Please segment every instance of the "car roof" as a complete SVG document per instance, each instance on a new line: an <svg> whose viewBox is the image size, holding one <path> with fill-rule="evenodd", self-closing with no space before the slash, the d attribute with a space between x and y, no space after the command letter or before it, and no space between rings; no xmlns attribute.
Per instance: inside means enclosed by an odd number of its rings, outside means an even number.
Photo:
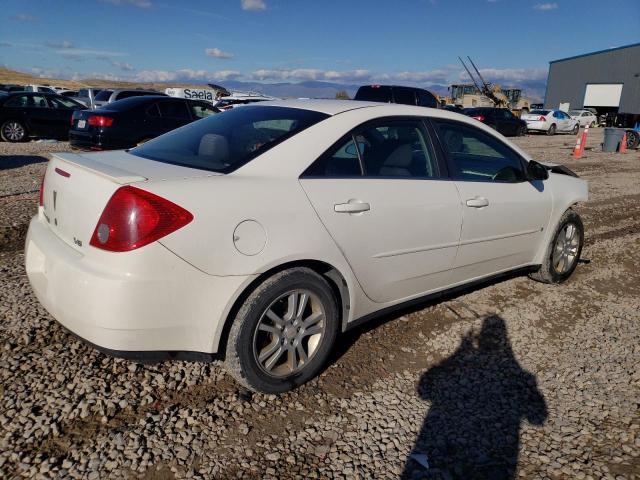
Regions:
<svg viewBox="0 0 640 480"><path fill-rule="evenodd" d="M105 88L102 90L106 90L111 91L114 93L129 92L150 93L154 93L158 95L161 95L161 92L158 92L154 90L141 89L131 88ZM162 94L163 97L165 95L163 94Z"/></svg>

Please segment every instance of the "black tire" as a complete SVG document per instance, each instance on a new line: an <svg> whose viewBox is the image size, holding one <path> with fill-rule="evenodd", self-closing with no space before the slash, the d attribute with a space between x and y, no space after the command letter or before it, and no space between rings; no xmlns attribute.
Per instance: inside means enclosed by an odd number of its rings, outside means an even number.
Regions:
<svg viewBox="0 0 640 480"><path fill-rule="evenodd" d="M584 243L584 227L579 215L569 208L562 216L555 230L551 241L547 247L543 261L539 269L535 272L530 274L530 278L545 283L551 283L555 284L564 282L572 275L578 263ZM557 247L558 239L561 233L565 234L565 227L572 226L576 229L578 243L574 259L566 270L559 271L554 264L554 253Z"/></svg>
<svg viewBox="0 0 640 480"><path fill-rule="evenodd" d="M633 149L637 148L640 144L640 133L636 131L632 130L628 130L626 131L627 135L627 148L629 149Z"/></svg>
<svg viewBox="0 0 640 480"><path fill-rule="evenodd" d="M579 124L576 124L573 128L571 132L573 135L577 135L580 129Z"/></svg>
<svg viewBox="0 0 640 480"><path fill-rule="evenodd" d="M546 132L546 135L551 136L555 135L556 131L556 125L554 124L552 124Z"/></svg>
<svg viewBox="0 0 640 480"><path fill-rule="evenodd" d="M234 319L229 334L226 351L225 364L228 371L238 382L250 390L268 393L281 393L294 389L316 376L324 365L332 349L338 330L340 320L338 312L337 301L333 291L325 278L308 268L298 267L277 273L256 287L243 303ZM295 328L291 325L280 329L283 347L273 333L265 333L257 328L267 322L267 311L275 311L279 302L293 292L308 292L310 298L306 308L313 309L313 302L318 302L324 313L324 329L311 354L306 361L302 362L298 370L290 373L269 374L260 362L257 342L260 336L271 335L271 343L262 346L262 352L269 351L272 347L277 349L273 355L269 354L265 363L269 363L269 359L288 348L297 349L293 346L294 339L287 337L289 327L295 336ZM291 350L286 350L285 358L290 361ZM310 336L306 343L310 353ZM287 321L285 315L278 319ZM285 361L284 369L288 368Z"/></svg>
<svg viewBox="0 0 640 480"><path fill-rule="evenodd" d="M517 134L516 134L518 137L525 136L527 132L527 128L524 126L522 125L518 127Z"/></svg>
<svg viewBox="0 0 640 480"><path fill-rule="evenodd" d="M27 141L28 137L28 131L25 125L21 122L17 120L6 120L0 128L0 136L3 141L15 143Z"/></svg>

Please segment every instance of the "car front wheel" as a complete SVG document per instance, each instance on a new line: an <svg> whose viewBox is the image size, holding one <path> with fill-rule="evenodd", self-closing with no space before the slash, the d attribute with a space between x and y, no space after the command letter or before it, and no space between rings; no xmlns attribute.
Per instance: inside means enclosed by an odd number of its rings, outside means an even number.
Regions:
<svg viewBox="0 0 640 480"><path fill-rule="evenodd" d="M233 320L227 343L225 363L229 372L239 383L252 390L267 393L281 393L297 387L317 375L329 356L338 330L339 318L336 298L328 282L320 275L308 268L292 268L278 273L264 281L246 299Z"/></svg>
<svg viewBox="0 0 640 480"><path fill-rule="evenodd" d="M25 126L21 122L14 120L9 120L4 123L0 129L0 134L3 140L7 142L20 142L24 141L27 137L27 131Z"/></svg>
<svg viewBox="0 0 640 480"><path fill-rule="evenodd" d="M574 271L576 267L582 251L584 240L584 228L580 216L569 208L562 216L557 226L551 241L546 249L545 256L539 270L530 275L532 279L546 283L561 283L568 279Z"/></svg>

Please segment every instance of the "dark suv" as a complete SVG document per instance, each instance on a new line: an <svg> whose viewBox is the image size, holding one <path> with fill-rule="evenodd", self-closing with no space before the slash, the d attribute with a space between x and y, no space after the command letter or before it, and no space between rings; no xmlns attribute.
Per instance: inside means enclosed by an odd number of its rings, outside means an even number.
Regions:
<svg viewBox="0 0 640 480"><path fill-rule="evenodd" d="M439 108L439 103L436 97L430 92L420 88L414 87L379 85L360 86L353 100L389 103L394 103L412 105L434 108Z"/></svg>
<svg viewBox="0 0 640 480"><path fill-rule="evenodd" d="M464 114L482 122L494 129L505 136L522 136L526 134L527 130L527 123L514 115L510 110L504 108L482 107L476 108L467 108L463 110Z"/></svg>

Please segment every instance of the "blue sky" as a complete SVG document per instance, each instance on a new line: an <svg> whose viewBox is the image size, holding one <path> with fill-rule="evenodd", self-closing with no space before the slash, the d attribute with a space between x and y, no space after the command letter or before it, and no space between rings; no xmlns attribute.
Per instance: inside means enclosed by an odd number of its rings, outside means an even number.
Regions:
<svg viewBox="0 0 640 480"><path fill-rule="evenodd" d="M532 86L544 84L549 60L632 43L640 42L640 0L397 0L393 2L310 0L48 0L4 0L0 22L0 64L10 68L50 76L69 78L95 77L149 81L212 81L245 80L266 82L320 80L344 83L390 82L421 85L446 84L465 79L456 56L470 55L490 80L502 84Z"/></svg>

